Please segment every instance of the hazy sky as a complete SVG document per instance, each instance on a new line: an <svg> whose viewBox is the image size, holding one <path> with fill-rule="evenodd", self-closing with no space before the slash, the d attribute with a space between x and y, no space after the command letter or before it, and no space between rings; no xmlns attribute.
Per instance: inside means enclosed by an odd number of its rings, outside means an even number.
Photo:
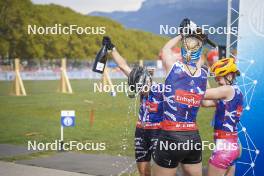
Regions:
<svg viewBox="0 0 264 176"><path fill-rule="evenodd" d="M110 12L116 10L127 11L136 10L140 8L141 4L144 0L32 0L33 3L40 4L47 4L52 3L57 4L68 7L72 8L72 9L81 13L86 14L93 11L99 11Z"/></svg>

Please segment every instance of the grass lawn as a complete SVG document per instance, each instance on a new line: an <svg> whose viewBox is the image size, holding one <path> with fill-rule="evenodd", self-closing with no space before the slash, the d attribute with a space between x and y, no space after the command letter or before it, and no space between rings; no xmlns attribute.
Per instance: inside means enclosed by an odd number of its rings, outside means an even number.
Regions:
<svg viewBox="0 0 264 176"><path fill-rule="evenodd" d="M60 137L60 110L76 110L76 126L73 128L66 128L64 135L66 141L73 140L84 142L106 142L106 150L102 151L85 151L95 153L105 153L113 155L119 155L134 156L133 146L135 123L137 119L137 113L134 105L135 100L128 99L125 95L119 92L115 98L106 93L93 93L93 80L71 80L73 90L75 94L61 94L57 92L59 81L24 81L25 86L28 96L22 97L10 96L11 88L11 82L0 81L0 143L7 143L27 146L27 142L35 140L41 142L52 142ZM199 113L198 122L202 139L212 141L212 130L210 123L214 110L201 108ZM94 125L90 127L89 122L90 110L95 109L95 118ZM206 164L211 152L208 150L204 150L203 157L204 164ZM93 100L94 104L86 103ZM131 105L130 111L128 106Z"/></svg>

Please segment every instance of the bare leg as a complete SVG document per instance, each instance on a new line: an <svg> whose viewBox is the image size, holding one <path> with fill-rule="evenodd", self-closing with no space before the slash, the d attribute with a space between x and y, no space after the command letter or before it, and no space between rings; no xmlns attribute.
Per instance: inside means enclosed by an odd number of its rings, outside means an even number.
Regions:
<svg viewBox="0 0 264 176"><path fill-rule="evenodd" d="M224 176L225 172L226 174L226 169L223 169L216 167L213 165L209 163L208 168L208 176Z"/></svg>
<svg viewBox="0 0 264 176"><path fill-rule="evenodd" d="M226 176L234 176L235 174L235 165L231 166L230 166L226 172Z"/></svg>
<svg viewBox="0 0 264 176"><path fill-rule="evenodd" d="M182 168L183 171L185 176L202 176L202 163L198 163L196 164L181 164Z"/></svg>
<svg viewBox="0 0 264 176"><path fill-rule="evenodd" d="M153 171L153 176L175 176L176 174L176 172L177 168L165 168L160 166L155 163L154 162L152 173Z"/></svg>
<svg viewBox="0 0 264 176"><path fill-rule="evenodd" d="M150 162L137 162L137 166L139 173L140 176L151 176L151 166Z"/></svg>

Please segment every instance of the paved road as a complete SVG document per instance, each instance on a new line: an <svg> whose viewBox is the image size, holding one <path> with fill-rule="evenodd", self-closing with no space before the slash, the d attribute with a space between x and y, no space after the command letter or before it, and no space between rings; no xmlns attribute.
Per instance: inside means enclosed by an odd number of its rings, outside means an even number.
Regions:
<svg viewBox="0 0 264 176"><path fill-rule="evenodd" d="M92 175L98 175L103 176L118 175L122 173L129 173L133 172L136 168L135 167L134 159L129 157L123 157L113 156L102 154L88 154L73 152L59 152L54 155L47 157L43 157L16 161L17 164L21 164L41 167L62 170L72 172L80 173L84 173Z"/></svg>
<svg viewBox="0 0 264 176"><path fill-rule="evenodd" d="M21 165L36 166L33 168L38 168L38 173L42 173L42 170L39 168L43 168L43 173L48 174L44 172L45 168L51 169L51 171L60 171L58 170L65 171L71 173L79 173L93 175L109 176L110 175L118 175L121 173L131 173L136 169L135 166L134 158L129 157L117 156L113 156L101 154L96 155L94 154L89 154L74 152L59 152L47 157L42 157L31 159L19 160L15 162L20 169ZM26 147L7 144L0 144L0 157L10 157L23 155L27 155L33 152L38 152L36 151L28 151ZM19 175L20 170L13 170L17 173L8 174L13 171L10 167L4 169L6 175ZM30 174L30 169L26 171ZM4 175L0 171L0 176ZM12 163L11 166L17 166ZM33 169L32 173L35 173Z"/></svg>
<svg viewBox="0 0 264 176"><path fill-rule="evenodd" d="M0 175L3 176L43 176L88 176L90 175L77 173L72 172L64 171L52 169L42 168L40 167L30 166L18 164L8 162L4 162L0 161Z"/></svg>
<svg viewBox="0 0 264 176"><path fill-rule="evenodd" d="M39 152L37 151L31 151L27 150L27 147L23 146L18 146L10 144L0 144L0 157L10 157L22 155L27 155L29 154Z"/></svg>
<svg viewBox="0 0 264 176"><path fill-rule="evenodd" d="M136 165L133 158L127 157L103 155L88 154L72 152L59 152L54 155L43 157L31 159L19 160L14 163L2 162L0 160L0 176L56 176L79 176L96 175L105 176L114 175L118 175L122 173L130 173L136 170ZM17 146L6 144L0 144L0 157L7 157L30 154L25 147ZM183 175L179 170L177 176L181 176ZM204 176L206 172L206 169L204 169Z"/></svg>

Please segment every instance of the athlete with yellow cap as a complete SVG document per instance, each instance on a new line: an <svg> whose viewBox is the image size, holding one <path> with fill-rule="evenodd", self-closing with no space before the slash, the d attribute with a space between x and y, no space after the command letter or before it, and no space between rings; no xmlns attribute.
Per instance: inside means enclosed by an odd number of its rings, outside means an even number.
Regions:
<svg viewBox="0 0 264 176"><path fill-rule="evenodd" d="M213 123L214 129L214 139L216 146L209 160L208 172L208 176L233 176L235 172L235 168L234 163L236 159L240 156L240 147L237 130L237 125L240 119L243 109L243 95L239 88L235 83L236 77L240 75L239 71L235 62L234 58L228 58L219 60L213 64L211 68L211 72L215 75L215 79L219 86L220 87L208 89L207 88L204 99L202 102L202 106L207 107L216 107Z"/></svg>

